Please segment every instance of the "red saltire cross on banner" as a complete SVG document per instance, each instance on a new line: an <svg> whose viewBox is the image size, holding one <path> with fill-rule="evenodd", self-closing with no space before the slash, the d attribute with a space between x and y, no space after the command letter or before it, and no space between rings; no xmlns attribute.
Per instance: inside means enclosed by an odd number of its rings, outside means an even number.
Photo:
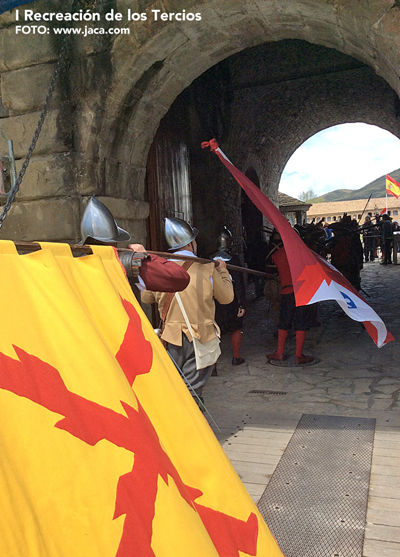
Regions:
<svg viewBox="0 0 400 557"><path fill-rule="evenodd" d="M151 544L159 476L167 483L172 478L183 500L197 511L219 555L226 557L239 557L240 552L255 556L257 552L258 522L256 514L250 513L246 522L195 502L203 494L201 490L183 483L178 471L162 447L155 428L139 401L137 410L121 401L125 415L100 405L68 390L57 369L14 345L18 361L0 352L0 389L4 389L30 400L64 417L54 426L65 431L89 445L93 446L103 439L134 454L134 463L131 471L119 478L116 496L114 518L125 515L122 537L115 557L156 557ZM140 318L131 302L121 300L129 317L129 324L116 358L131 387L137 376L149 373L153 357L152 344L144 338ZM139 346L141 357L135 360L136 366L132 366L132 356Z"/></svg>

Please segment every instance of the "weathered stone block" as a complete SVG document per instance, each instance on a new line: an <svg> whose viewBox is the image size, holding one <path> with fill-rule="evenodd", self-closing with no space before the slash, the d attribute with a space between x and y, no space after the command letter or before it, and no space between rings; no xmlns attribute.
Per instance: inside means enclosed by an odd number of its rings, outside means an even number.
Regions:
<svg viewBox="0 0 400 557"><path fill-rule="evenodd" d="M132 127L132 132L130 135L131 140L131 145L126 147L126 151L129 151L130 163L136 165L146 164L148 152L150 145L151 139L154 135L158 127L161 118L165 115L166 111L165 107L159 105L155 102L153 103L142 102L136 112L134 124ZM149 134L147 141L144 140L142 129L148 130Z"/></svg>
<svg viewBox="0 0 400 557"><path fill-rule="evenodd" d="M119 184L118 193L122 198L129 199L133 198L142 202L145 198L145 190L144 186L146 171L145 165L141 166L136 166L131 164L122 166L118 164L118 168L110 167L104 190L104 195L109 196L115 196L116 192L115 185L117 183ZM117 171L114 179L112 179L113 172ZM151 146L148 143L148 148Z"/></svg>
<svg viewBox="0 0 400 557"><path fill-rule="evenodd" d="M262 43L271 38L267 33L264 27L258 23L258 21L248 16L247 17L243 17L238 21L229 25L227 33L230 38L230 44L241 44L245 48L246 48Z"/></svg>
<svg viewBox="0 0 400 557"><path fill-rule="evenodd" d="M173 72L169 64L166 64L160 72L156 75L152 81L153 86L152 91L153 95L148 97L159 102L168 109L176 98L192 80L187 78L185 80ZM211 64L211 61L207 59L207 64Z"/></svg>
<svg viewBox="0 0 400 557"><path fill-rule="evenodd" d="M1 76L2 83L3 101L4 106L10 109L11 114L30 112L41 109L45 101L49 86L54 70L54 64L45 64L3 73ZM56 96L56 90L53 94L53 100Z"/></svg>
<svg viewBox="0 0 400 557"><path fill-rule="evenodd" d="M79 237L79 203L78 199L68 198L54 198L37 201L14 202L0 231L0 238L23 241L71 241L76 242Z"/></svg>
<svg viewBox="0 0 400 557"><path fill-rule="evenodd" d="M116 0L116 11L125 14L127 14L129 8L133 12L141 12L138 0Z"/></svg>
<svg viewBox="0 0 400 557"><path fill-rule="evenodd" d="M91 127L95 117L95 112L83 101L81 101L74 112L74 126L75 130L74 139L74 147L77 153L82 153L86 151L91 137L92 131Z"/></svg>
<svg viewBox="0 0 400 557"><path fill-rule="evenodd" d="M169 57L165 61L165 65L173 70L175 74L180 75L184 82L189 83L202 73L210 68L213 64L212 60L205 54L189 41L182 45Z"/></svg>
<svg viewBox="0 0 400 557"><path fill-rule="evenodd" d="M2 100L0 97L0 118L4 118L9 116L9 110L3 105Z"/></svg>
<svg viewBox="0 0 400 557"><path fill-rule="evenodd" d="M118 223L122 220L127 220L131 221L136 220L145 220L149 215L149 204L146 202L138 201L134 201L112 197L100 197L102 196L96 198L109 208L114 217Z"/></svg>
<svg viewBox="0 0 400 557"><path fill-rule="evenodd" d="M20 187L18 197L21 201L66 195L74 192L74 178L71 157L69 153L63 153L46 157L32 157ZM17 175L22 167L22 160L16 162Z"/></svg>
<svg viewBox="0 0 400 557"><path fill-rule="evenodd" d="M185 9L187 13L196 13L201 12L202 8L204 4L204 0L200 2L193 3L186 0L165 0L164 3L166 11L174 13L181 12Z"/></svg>
<svg viewBox="0 0 400 557"><path fill-rule="evenodd" d="M31 143L40 116L40 112L31 113L7 118L0 120L0 153L8 152L8 139L13 140L15 159L24 158ZM59 152L64 152L69 150L68 144L70 139L68 126L71 122L66 122L59 110L50 110L47 115L38 141L35 150L35 155L45 154Z"/></svg>
<svg viewBox="0 0 400 557"><path fill-rule="evenodd" d="M149 39L146 43L145 46L146 53L154 60L161 60L166 58L171 53L180 47L180 46L188 41L187 36L174 25L170 23L163 23L162 28L158 30L157 34Z"/></svg>
<svg viewBox="0 0 400 557"><path fill-rule="evenodd" d="M122 222L118 221L119 225L130 233L131 237L130 243L140 243L146 247L146 240L147 236L146 227L146 220L125 220L120 221Z"/></svg>
<svg viewBox="0 0 400 557"><path fill-rule="evenodd" d="M80 22L75 24L74 27L81 29L81 33L74 35L74 46L81 57L82 56L89 56L103 51L107 49L114 35L99 34L97 29L106 27L106 22L102 21L88 22ZM119 26L119 22L115 22L115 27ZM94 32L95 29L98 32Z"/></svg>
<svg viewBox="0 0 400 557"><path fill-rule="evenodd" d="M15 23L15 10L6 10L8 11L4 12L0 15L0 26L2 27L6 27L11 25Z"/></svg>
<svg viewBox="0 0 400 557"><path fill-rule="evenodd" d="M25 67L56 60L58 57L59 47L59 43L52 34L46 34L42 35L30 33L26 35L16 34L16 26L0 29L0 71L6 71Z"/></svg>

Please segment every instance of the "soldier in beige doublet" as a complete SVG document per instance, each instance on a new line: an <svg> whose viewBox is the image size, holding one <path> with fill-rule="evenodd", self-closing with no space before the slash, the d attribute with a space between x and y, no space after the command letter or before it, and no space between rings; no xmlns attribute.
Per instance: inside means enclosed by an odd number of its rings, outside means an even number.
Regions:
<svg viewBox="0 0 400 557"><path fill-rule="evenodd" d="M234 295L232 282L225 263L221 261L217 266L214 262L207 264L193 262L187 270L190 277L189 285L180 293L181 299L194 335L200 342L205 343L215 338L219 330L215 320L215 308L214 297L220 304L227 304L233 301ZM197 370L192 339L181 310L175 298L172 298L166 317L161 338L167 343L167 349L191 386L200 397L203 388L211 374L214 365ZM194 257L197 250L195 238L198 232L185 223L188 228L188 234L183 236L180 243L175 239L169 241L171 249L175 249L175 255L186 255ZM140 296L143 303L157 303L160 317L163 315L164 304L167 298L167 293L144 290ZM180 219L168 219L175 222ZM194 237L191 237L190 231L193 231ZM186 240L191 240L186 244L182 245Z"/></svg>

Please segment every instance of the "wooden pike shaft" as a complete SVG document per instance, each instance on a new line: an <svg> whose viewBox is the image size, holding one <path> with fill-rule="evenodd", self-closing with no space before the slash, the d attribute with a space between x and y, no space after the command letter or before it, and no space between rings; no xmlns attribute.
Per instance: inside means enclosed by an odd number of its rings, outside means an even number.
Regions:
<svg viewBox="0 0 400 557"><path fill-rule="evenodd" d="M17 249L18 253L25 254L41 250L40 244L35 242L29 242L13 241ZM90 245L82 245L79 244L75 245L70 245L70 249L74 255L85 254L89 255L93 253L91 249Z"/></svg>
<svg viewBox="0 0 400 557"><path fill-rule="evenodd" d="M157 255L161 257L169 259L182 260L187 260L205 264L208 263L216 263L216 261L202 258L180 255L163 252L151 251L147 251L147 253ZM234 265L227 263L225 267L229 270L237 271L264 277L264 278L275 279L277 278L277 275L267 273L260 271Z"/></svg>
<svg viewBox="0 0 400 557"><path fill-rule="evenodd" d="M147 253L157 255L164 258L174 260L187 260L202 264L215 263L215 261L207 259L182 255L178 255L171 253L146 250ZM227 263L226 267L229 270L237 271L264 277L264 278L277 280L277 275L267 273L260 271L233 265ZM16 241L15 244L19 253L28 253L40 250L41 248L39 243L31 242L20 242ZM81 254L89 255L93 253L90 245L73 244L75 245L70 245L71 252L76 255ZM125 248L117 248L117 252L132 251Z"/></svg>

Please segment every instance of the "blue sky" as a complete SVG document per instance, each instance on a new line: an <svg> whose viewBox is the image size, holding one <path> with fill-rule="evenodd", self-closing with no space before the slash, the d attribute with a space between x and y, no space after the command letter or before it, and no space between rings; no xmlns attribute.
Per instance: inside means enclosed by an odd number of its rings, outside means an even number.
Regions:
<svg viewBox="0 0 400 557"><path fill-rule="evenodd" d="M391 133L376 126L362 123L344 124L328 128L316 134L301 145L289 160L281 177L279 190L296 198L301 192L312 189L316 195L321 195L337 189L359 189L377 178L400 168L400 140Z"/></svg>

